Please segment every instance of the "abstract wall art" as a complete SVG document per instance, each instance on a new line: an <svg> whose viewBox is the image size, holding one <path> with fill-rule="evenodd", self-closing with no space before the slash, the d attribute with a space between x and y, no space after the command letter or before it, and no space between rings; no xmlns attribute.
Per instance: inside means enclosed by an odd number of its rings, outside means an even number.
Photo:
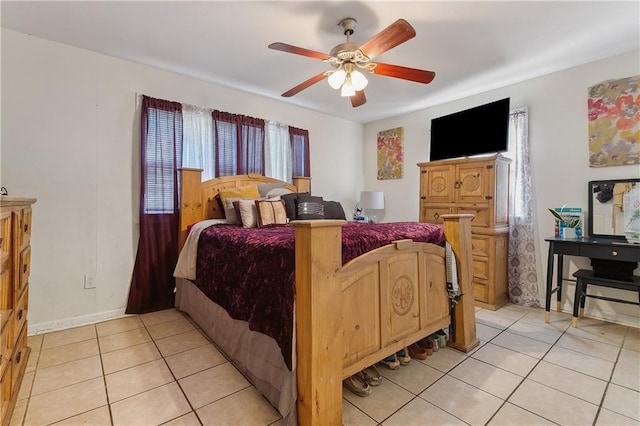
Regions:
<svg viewBox="0 0 640 426"><path fill-rule="evenodd" d="M403 127L396 128L378 132L377 139L377 180L403 179L403 165L404 161L403 144Z"/></svg>
<svg viewBox="0 0 640 426"><path fill-rule="evenodd" d="M640 164L640 75L632 77L604 81L589 87L588 108L589 146L589 159L590 167L616 166Z"/></svg>

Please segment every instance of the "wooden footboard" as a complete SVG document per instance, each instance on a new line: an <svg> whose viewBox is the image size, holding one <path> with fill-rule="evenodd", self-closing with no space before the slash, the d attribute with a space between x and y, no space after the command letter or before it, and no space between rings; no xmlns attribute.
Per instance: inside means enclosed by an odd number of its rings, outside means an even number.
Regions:
<svg viewBox="0 0 640 426"><path fill-rule="evenodd" d="M450 339L449 345L461 351L469 351L478 345L475 328L475 312L472 282L471 235L471 215L462 215L443 215L445 235L456 256L458 279L462 294L452 314L446 289L445 250L435 245L403 240L360 256L343 266L341 228L347 222L331 220L293 221L296 231L295 253L296 263L296 342L298 401L298 420L301 425L342 425L342 380L350 375L447 325L453 320L455 332ZM214 198L221 189L279 181L257 175L232 176L201 182L199 169L181 169L181 209L180 226L182 247L189 225L201 220L222 217ZM300 184L297 188L287 184L287 189L300 190ZM304 181L303 189L308 191L308 181Z"/></svg>
<svg viewBox="0 0 640 426"><path fill-rule="evenodd" d="M451 336L451 346L466 352L477 346L471 277L472 272L470 223L472 215L448 215L444 218L445 234L456 255L458 276L462 294L455 308L454 315L450 316L450 301L446 292L445 249L434 245L403 240L368 253L342 266L341 261L341 229L343 221L303 221L291 222L296 228L296 313L298 409L298 420L301 425L342 425L342 380L360 370L449 324L451 320L455 321L455 335Z"/></svg>

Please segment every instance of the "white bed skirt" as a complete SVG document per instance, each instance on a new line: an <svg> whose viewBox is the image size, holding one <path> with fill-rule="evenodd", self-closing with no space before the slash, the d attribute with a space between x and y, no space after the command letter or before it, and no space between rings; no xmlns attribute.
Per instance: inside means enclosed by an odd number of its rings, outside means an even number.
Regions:
<svg viewBox="0 0 640 426"><path fill-rule="evenodd" d="M295 367L296 363L294 350L292 363L294 370L289 372L279 348L274 339L261 333L249 330L248 323L244 321L232 319L223 308L212 301L189 280L177 278L175 305L181 311L187 313L232 362L278 410L288 426L297 424L296 406L297 392Z"/></svg>

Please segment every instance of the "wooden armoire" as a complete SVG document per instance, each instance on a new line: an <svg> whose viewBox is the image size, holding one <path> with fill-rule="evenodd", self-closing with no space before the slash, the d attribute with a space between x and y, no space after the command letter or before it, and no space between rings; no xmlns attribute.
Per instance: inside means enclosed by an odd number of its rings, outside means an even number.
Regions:
<svg viewBox="0 0 640 426"><path fill-rule="evenodd" d="M507 273L509 222L508 208L509 204L509 188L510 160L498 154L489 156L434 161L417 164L420 168L420 207L419 218L421 222L442 223L440 215L454 213L470 213L474 215L472 222L473 271L473 284L476 306L496 310L508 302L508 284Z"/></svg>

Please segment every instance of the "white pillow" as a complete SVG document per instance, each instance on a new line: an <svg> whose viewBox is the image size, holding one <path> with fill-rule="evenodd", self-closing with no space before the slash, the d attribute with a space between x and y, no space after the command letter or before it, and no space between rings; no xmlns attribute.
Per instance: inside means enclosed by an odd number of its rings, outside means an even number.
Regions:
<svg viewBox="0 0 640 426"><path fill-rule="evenodd" d="M275 188L271 190L266 194L266 198L270 199L272 198L279 197L286 194L292 193L295 191L292 191L286 188Z"/></svg>
<svg viewBox="0 0 640 426"><path fill-rule="evenodd" d="M225 199L225 216L227 224L241 225L239 220L233 203L236 201L246 199L244 198L229 197Z"/></svg>
<svg viewBox="0 0 640 426"><path fill-rule="evenodd" d="M240 215L241 220L243 228L253 228L257 227L258 221L257 213L257 209L255 204L255 200L241 199L236 201Z"/></svg>

